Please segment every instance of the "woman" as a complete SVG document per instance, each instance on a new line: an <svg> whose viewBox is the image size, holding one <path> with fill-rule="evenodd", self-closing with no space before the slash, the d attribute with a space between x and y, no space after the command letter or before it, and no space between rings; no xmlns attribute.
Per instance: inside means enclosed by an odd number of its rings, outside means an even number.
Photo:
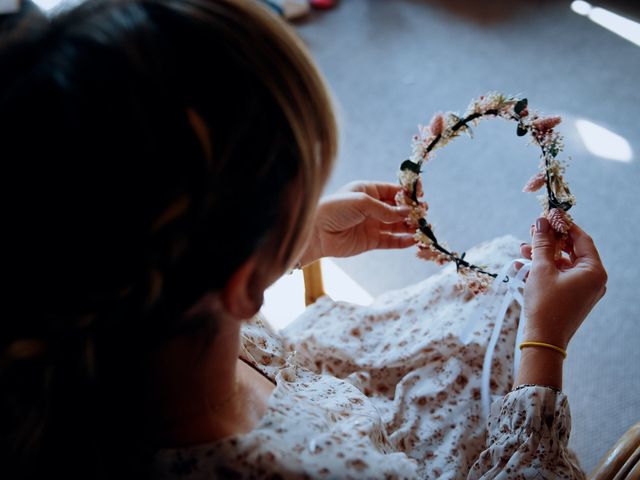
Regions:
<svg viewBox="0 0 640 480"><path fill-rule="evenodd" d="M328 376L325 359L337 362L328 348L314 364L313 345L293 333L283 340L255 319L267 286L298 262L303 265L322 256L345 256L376 248L404 248L412 244L403 209L389 205L398 187L384 184L359 183L317 205L336 153L336 128L329 96L320 76L298 39L280 22L251 2L188 0L94 0L49 19L30 13L3 38L0 53L0 124L4 154L8 248L5 271L11 280L6 299L13 313L2 321L0 377L3 467L9 478L35 478L59 473L66 478L179 477L218 478L477 477L550 475L582 476L567 448L569 422L566 398L561 392L562 357L552 349L528 348L523 353L515 391L500 399L488 442L484 421L470 413L465 432L433 453L445 434L424 435L428 414L411 416L419 425L392 421L408 404L392 391L368 392L366 367ZM572 229L571 260L554 262L555 240L543 218L538 221L533 247L535 257L526 290L528 327L524 338L564 347L603 292L607 278L593 243L577 226ZM395 381L386 369L385 382L408 388L410 359L405 357ZM466 368L473 369L484 348L481 340L464 350ZM508 391L509 373L503 370L493 392ZM474 413L478 403L472 394L455 400ZM420 409L431 408L432 398L409 399ZM434 382L447 371L442 366L428 381ZM419 368L428 368L433 357L423 356Z"/></svg>

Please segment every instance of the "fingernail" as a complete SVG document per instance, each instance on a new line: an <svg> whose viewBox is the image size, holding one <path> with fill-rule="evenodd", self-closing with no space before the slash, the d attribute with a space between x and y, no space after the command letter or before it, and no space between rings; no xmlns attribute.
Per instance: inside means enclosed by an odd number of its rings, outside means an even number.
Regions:
<svg viewBox="0 0 640 480"><path fill-rule="evenodd" d="M411 213L412 209L411 207L407 206L400 206L396 208L396 211L401 215L407 216Z"/></svg>
<svg viewBox="0 0 640 480"><path fill-rule="evenodd" d="M536 231L540 233L546 233L549 231L550 225L547 219L543 217L541 217L537 219L536 224Z"/></svg>
<svg viewBox="0 0 640 480"><path fill-rule="evenodd" d="M526 245L526 242L522 242L520 245L520 247L524 247L522 246Z"/></svg>

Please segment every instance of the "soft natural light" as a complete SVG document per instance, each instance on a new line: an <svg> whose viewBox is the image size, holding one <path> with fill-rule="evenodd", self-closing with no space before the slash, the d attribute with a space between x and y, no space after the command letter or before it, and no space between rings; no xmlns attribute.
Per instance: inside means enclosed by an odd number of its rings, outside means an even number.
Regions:
<svg viewBox="0 0 640 480"><path fill-rule="evenodd" d="M298 270L290 275L285 275L281 278L265 292L265 300L261 311L274 328L280 329L285 327L305 310L304 298L304 282L302 272ZM326 293L335 301L346 301L362 305L366 305L372 303L373 297L342 270L331 259L322 259L322 270L323 282Z"/></svg>
<svg viewBox="0 0 640 480"><path fill-rule="evenodd" d="M587 150L594 155L607 159L624 162L630 162L634 156L630 144L626 139L603 127L587 120L580 119L576 121L576 127L581 138Z"/></svg>
<svg viewBox="0 0 640 480"><path fill-rule="evenodd" d="M594 7L589 3L585 1L573 1L571 4L571 9L578 14L586 16L592 21L633 43L640 46L640 23L634 21L600 7Z"/></svg>
<svg viewBox="0 0 640 480"><path fill-rule="evenodd" d="M47 11L51 10L64 2L64 0L33 0L34 3L44 10Z"/></svg>
<svg viewBox="0 0 640 480"><path fill-rule="evenodd" d="M581 15L587 15L592 8L592 7L588 2L584 1L573 1L571 4L571 9L575 12Z"/></svg>

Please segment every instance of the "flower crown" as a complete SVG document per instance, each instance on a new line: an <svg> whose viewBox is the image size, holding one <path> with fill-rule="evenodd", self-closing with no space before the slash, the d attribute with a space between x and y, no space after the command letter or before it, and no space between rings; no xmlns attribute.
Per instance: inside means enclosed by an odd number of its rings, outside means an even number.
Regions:
<svg viewBox="0 0 640 480"><path fill-rule="evenodd" d="M523 192L536 192L546 185L546 193L538 197L543 209L543 214L549 221L552 227L564 241L573 222L567 211L575 204L575 198L571 193L564 179L565 164L556 158L563 149L562 136L553 129L562 121L560 117L542 117L534 111L529 112L527 99L506 96L496 92L492 92L471 102L465 114L461 117L452 112L435 114L428 126L418 126L419 132L413 137L411 157L401 164L398 176L402 188L395 197L396 205L407 205L413 208L407 221L416 227L415 240L418 247L418 257L441 264L455 262L457 271L466 279L467 287L474 293L480 293L487 290L496 274L486 271L483 267L472 264L465 260L465 253L459 255L437 240L432 225L425 220L429 204L422 200L423 194L421 172L422 164L434 157L433 151L444 146L464 132L473 138L473 133L470 124L476 126L481 118L502 118L517 122L517 136L530 135L532 143L541 147L541 157L538 173L532 176L523 188Z"/></svg>

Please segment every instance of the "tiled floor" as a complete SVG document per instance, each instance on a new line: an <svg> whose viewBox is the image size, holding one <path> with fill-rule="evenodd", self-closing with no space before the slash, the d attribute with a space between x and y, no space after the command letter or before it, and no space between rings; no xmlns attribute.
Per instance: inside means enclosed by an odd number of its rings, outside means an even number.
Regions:
<svg viewBox="0 0 640 480"><path fill-rule="evenodd" d="M640 420L640 311L640 262L637 257L640 234L640 120L640 47L572 10L568 1L511 2L505 0L480 2L400 0L343 0L337 10L315 14L297 27L323 70L341 108L342 145L339 163L326 191L355 179L395 180L396 167L410 153L409 142L417 123L425 122L439 110L464 110L470 99L492 89L527 96L533 109L564 116L561 130L566 139L566 155L572 157L566 176L579 202L572 212L577 222L591 233L599 247L610 276L608 292L571 343L565 373L565 386L570 398L574 419L572 443L587 471L632 423ZM425 186L431 206L431 217L441 236L458 250L509 232L525 239L539 209L535 198L519 191L537 164L537 151L515 136L513 124L497 121L478 126L475 140L460 139L441 152L425 173ZM373 295L418 281L436 270L433 266L415 259L412 251L374 252L336 263ZM638 20L640 10L618 2L600 6Z"/></svg>

